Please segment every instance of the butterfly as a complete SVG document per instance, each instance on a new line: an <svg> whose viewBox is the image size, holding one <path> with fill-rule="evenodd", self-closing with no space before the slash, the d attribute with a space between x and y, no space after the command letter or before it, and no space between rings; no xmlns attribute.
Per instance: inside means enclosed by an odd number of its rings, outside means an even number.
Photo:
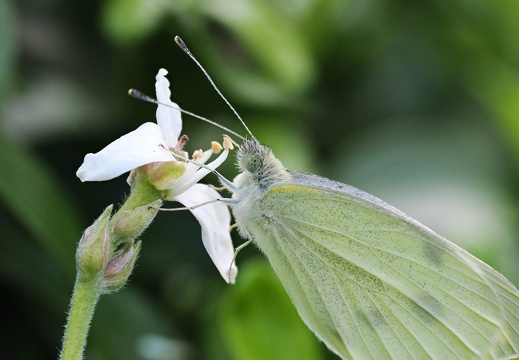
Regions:
<svg viewBox="0 0 519 360"><path fill-rule="evenodd" d="M488 265L395 208L374 196L354 187L319 176L286 169L269 148L259 143L249 131L252 139L244 139L238 150L237 161L240 173L233 182L221 181L233 194L229 203L241 236L255 244L266 256L304 322L329 349L344 359L510 359L519 357L519 292L506 278ZM200 67L218 92L236 114L240 118L178 36L175 41Z"/></svg>
<svg viewBox="0 0 519 360"><path fill-rule="evenodd" d="M519 356L519 292L509 281L491 267L408 216L374 196L348 185L321 177L286 169L268 148L253 140L245 140L238 150L238 162L241 172L234 181L233 198L239 201L231 207L241 235L252 240L268 259L306 325L334 352L345 359L472 359L510 359Z"/></svg>

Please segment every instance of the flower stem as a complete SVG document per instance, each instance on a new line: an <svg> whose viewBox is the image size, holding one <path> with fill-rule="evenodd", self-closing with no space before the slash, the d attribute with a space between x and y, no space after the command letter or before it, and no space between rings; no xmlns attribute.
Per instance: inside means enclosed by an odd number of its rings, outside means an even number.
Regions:
<svg viewBox="0 0 519 360"><path fill-rule="evenodd" d="M125 202L111 218L111 224L115 224L118 218L123 215L125 210L133 210L138 207L143 206L149 204L162 197L161 192L148 182L148 180L146 176L137 171L135 177L131 192L129 196L125 201Z"/></svg>
<svg viewBox="0 0 519 360"><path fill-rule="evenodd" d="M137 171L132 186L132 190L125 202L117 212L111 216L112 206L108 207L95 223L85 231L76 251L76 261L77 275L72 297L60 356L60 360L82 360L90 324L92 320L95 307L101 295L121 288L130 274L140 248L140 242L135 242L135 238L147 227L157 212L145 211L137 212L137 208L154 203L161 198L161 192L148 182L148 178ZM121 233L130 238L131 245L124 251L131 251L130 255L124 256L124 252L119 248ZM116 228L117 220L126 218L125 229ZM105 279L106 274L110 279ZM133 224L127 224L133 220Z"/></svg>
<svg viewBox="0 0 519 360"><path fill-rule="evenodd" d="M101 278L95 278L91 277L87 279L82 278L80 273L78 273L72 297L67 324L63 340L63 346L60 357L61 360L79 360L83 359L83 352L86 344L86 340L89 328L93 315L96 304L101 294Z"/></svg>

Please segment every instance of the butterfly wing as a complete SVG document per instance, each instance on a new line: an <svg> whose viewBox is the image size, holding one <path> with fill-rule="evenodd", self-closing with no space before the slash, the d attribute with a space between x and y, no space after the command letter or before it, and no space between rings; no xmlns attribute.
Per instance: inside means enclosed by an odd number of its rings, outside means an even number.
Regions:
<svg viewBox="0 0 519 360"><path fill-rule="evenodd" d="M427 358L440 359L510 359L519 355L519 294L516 288L494 269L377 198L350 186L312 175L292 172L294 183L275 186L266 191L257 205L261 216L246 225L256 243L268 258L304 321L329 348L344 358L363 359L423 359Z"/></svg>

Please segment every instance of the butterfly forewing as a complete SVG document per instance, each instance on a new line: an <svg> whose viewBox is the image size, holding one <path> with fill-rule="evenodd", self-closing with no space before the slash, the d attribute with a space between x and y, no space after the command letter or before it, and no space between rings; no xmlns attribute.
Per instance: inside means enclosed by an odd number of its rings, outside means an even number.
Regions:
<svg viewBox="0 0 519 360"><path fill-rule="evenodd" d="M517 290L503 277L490 267L380 200L355 188L312 175L293 173L295 182L273 187L265 193L258 204L262 217L248 227L256 243L268 257L304 321L330 348L344 358L366 359L373 358L421 359L426 358L448 359L455 358L509 358L517 355L519 347L519 319L513 314L519 314L519 299Z"/></svg>

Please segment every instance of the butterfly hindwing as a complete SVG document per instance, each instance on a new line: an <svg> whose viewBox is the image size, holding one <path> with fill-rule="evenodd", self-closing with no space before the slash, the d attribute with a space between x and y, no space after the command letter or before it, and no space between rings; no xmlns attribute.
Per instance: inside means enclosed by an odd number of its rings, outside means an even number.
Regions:
<svg viewBox="0 0 519 360"><path fill-rule="evenodd" d="M439 358L510 358L519 352L519 320L513 314L519 314L519 298L517 290L500 274L474 257L375 197L352 187L312 175L291 172L295 182L271 187L260 199L258 209L262 216L249 224L247 228L258 246L268 257L304 321L331 349L345 358Z"/></svg>

